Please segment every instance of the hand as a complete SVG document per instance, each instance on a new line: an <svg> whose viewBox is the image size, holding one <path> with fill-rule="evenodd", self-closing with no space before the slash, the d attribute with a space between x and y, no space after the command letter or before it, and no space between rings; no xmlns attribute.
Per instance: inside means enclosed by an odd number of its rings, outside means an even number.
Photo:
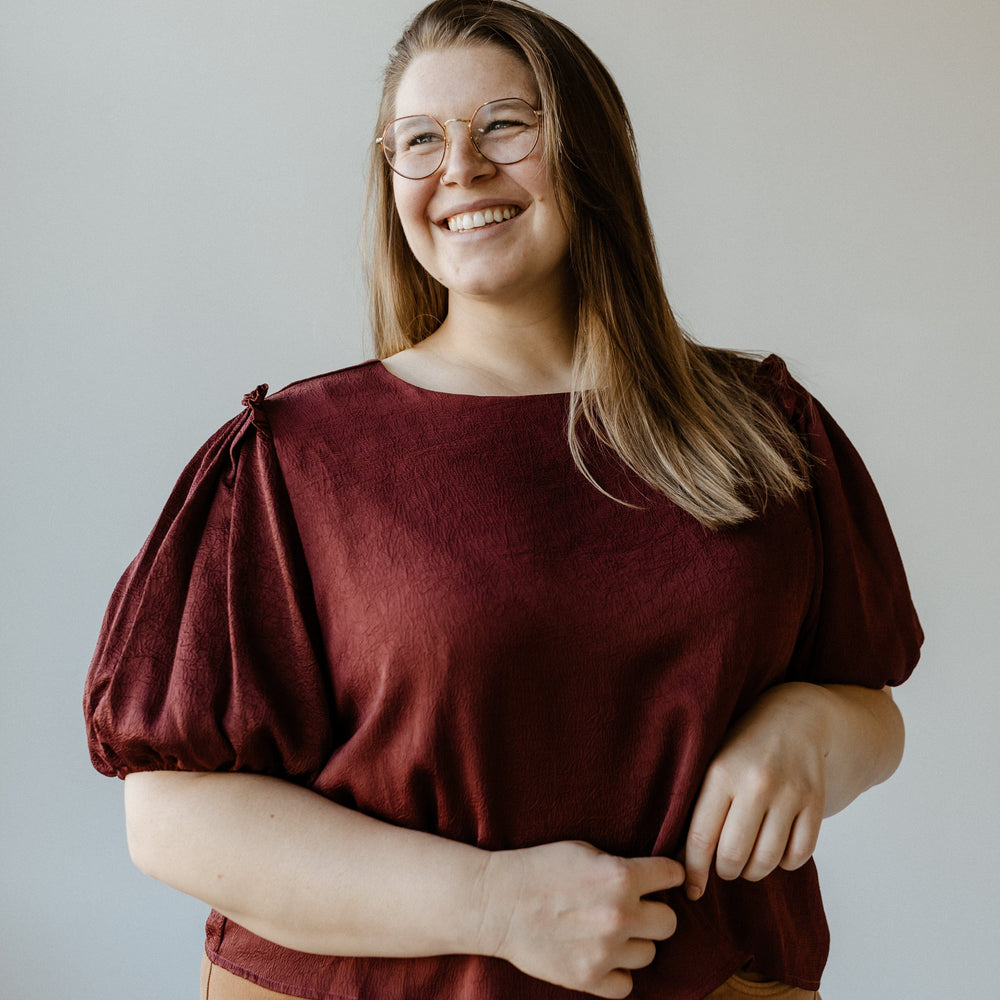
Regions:
<svg viewBox="0 0 1000 1000"><path fill-rule="evenodd" d="M582 842L563 842L491 854L484 879L485 903L482 931L485 946L480 952L506 959L529 976L604 998L626 998L632 990L632 970L648 966L654 959L657 941L671 937L677 925L673 910L664 903L643 899L645 895L683 884L683 866L667 858L618 858Z"/></svg>
<svg viewBox="0 0 1000 1000"><path fill-rule="evenodd" d="M752 882L762 879L778 867L791 871L804 865L814 852L825 807L830 733L825 712L828 693L824 688L811 684L787 683L766 692L733 727L709 767L696 803L685 847L686 893L691 900L703 894L714 856L717 874L726 881L742 877Z"/></svg>

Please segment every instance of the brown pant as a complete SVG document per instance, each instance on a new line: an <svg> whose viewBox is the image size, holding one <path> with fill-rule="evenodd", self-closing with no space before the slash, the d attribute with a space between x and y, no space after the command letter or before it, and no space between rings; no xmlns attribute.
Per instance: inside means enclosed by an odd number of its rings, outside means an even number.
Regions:
<svg viewBox="0 0 1000 1000"><path fill-rule="evenodd" d="M236 976L220 967L211 965L205 956L201 970L201 1000L288 1000L290 995L272 991ZM775 1000L821 1000L818 993L799 989L776 982L757 982L734 976L704 1000L744 1000L748 998L767 998Z"/></svg>
<svg viewBox="0 0 1000 1000"><path fill-rule="evenodd" d="M272 991L235 975L224 969L209 962L208 958L204 955L201 968L201 985L200 996L201 1000L287 1000L291 995Z"/></svg>
<svg viewBox="0 0 1000 1000"><path fill-rule="evenodd" d="M746 979L736 974L704 1000L745 1000L745 998L768 998L784 1000L821 1000L818 992L800 989L773 981L757 981Z"/></svg>

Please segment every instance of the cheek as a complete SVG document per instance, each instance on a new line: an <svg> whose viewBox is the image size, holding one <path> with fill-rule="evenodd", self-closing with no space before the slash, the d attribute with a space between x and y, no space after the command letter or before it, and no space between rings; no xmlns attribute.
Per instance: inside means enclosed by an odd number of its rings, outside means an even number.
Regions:
<svg viewBox="0 0 1000 1000"><path fill-rule="evenodd" d="M432 263L434 251L426 217L426 207L430 195L414 182L404 182L393 187L394 200L396 211L407 245L416 261L424 270L428 270Z"/></svg>
<svg viewBox="0 0 1000 1000"><path fill-rule="evenodd" d="M553 198L554 192L547 163L540 150L536 149L529 158L513 166L521 168L519 180L522 186L531 193L532 197L538 200L548 200Z"/></svg>
<svg viewBox="0 0 1000 1000"><path fill-rule="evenodd" d="M407 229L424 220L429 194L419 183L394 177L393 194L397 213L405 229Z"/></svg>

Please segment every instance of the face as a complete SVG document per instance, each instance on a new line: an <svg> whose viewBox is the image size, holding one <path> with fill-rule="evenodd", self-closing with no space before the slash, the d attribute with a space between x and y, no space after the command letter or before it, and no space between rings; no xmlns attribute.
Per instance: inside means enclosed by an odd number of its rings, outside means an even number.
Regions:
<svg viewBox="0 0 1000 1000"><path fill-rule="evenodd" d="M446 125L450 142L442 166L431 176L417 181L392 174L395 205L410 248L421 265L448 290L449 294L513 302L515 297L565 295L569 239L544 162L542 137L527 158L515 164L496 165L477 152L462 121ZM400 80L394 116L428 114L443 122L453 119L470 119L482 103L515 96L539 109L539 92L529 67L505 48L490 45L450 48L422 53L411 62ZM500 220L478 228L462 228L487 209L496 209ZM455 220L467 214L473 219Z"/></svg>

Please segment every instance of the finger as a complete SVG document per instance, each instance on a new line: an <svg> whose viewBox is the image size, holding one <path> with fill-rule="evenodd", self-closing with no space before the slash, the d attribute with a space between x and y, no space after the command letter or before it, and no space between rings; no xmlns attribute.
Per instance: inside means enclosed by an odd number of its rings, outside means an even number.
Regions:
<svg viewBox="0 0 1000 1000"><path fill-rule="evenodd" d="M658 941L667 939L675 933L677 925L677 919L674 911L668 904L652 901L642 901L639 906L637 917L633 932L634 937Z"/></svg>
<svg viewBox="0 0 1000 1000"><path fill-rule="evenodd" d="M623 969L615 969L604 976L593 991L593 995L603 997L609 1000L624 1000L632 991L633 983L631 974Z"/></svg>
<svg viewBox="0 0 1000 1000"><path fill-rule="evenodd" d="M642 857L629 860L635 879L635 887L640 896L676 887L684 883L685 877L685 868L674 859L663 857Z"/></svg>
<svg viewBox="0 0 1000 1000"><path fill-rule="evenodd" d="M817 844L822 821L821 808L815 807L802 810L796 818L791 831L785 852L779 863L782 869L791 871L802 867L814 854Z"/></svg>
<svg viewBox="0 0 1000 1000"><path fill-rule="evenodd" d="M620 968L630 970L634 970L644 968L653 962L656 954L656 944L651 940L635 938L628 941L623 945L616 959Z"/></svg>
<svg viewBox="0 0 1000 1000"><path fill-rule="evenodd" d="M731 807L719 838L716 854L716 870L721 879L734 880L742 874L755 847L765 815L765 808L755 797L748 800L736 799Z"/></svg>
<svg viewBox="0 0 1000 1000"><path fill-rule="evenodd" d="M696 900L703 894L720 837L732 804L732 796L715 792L707 782L696 803L684 850L684 863L687 875L686 892L689 899Z"/></svg>
<svg viewBox="0 0 1000 1000"><path fill-rule="evenodd" d="M745 879L752 882L761 880L777 868L785 855L789 842L791 831L796 817L793 811L774 807L763 816L755 844L740 874Z"/></svg>

